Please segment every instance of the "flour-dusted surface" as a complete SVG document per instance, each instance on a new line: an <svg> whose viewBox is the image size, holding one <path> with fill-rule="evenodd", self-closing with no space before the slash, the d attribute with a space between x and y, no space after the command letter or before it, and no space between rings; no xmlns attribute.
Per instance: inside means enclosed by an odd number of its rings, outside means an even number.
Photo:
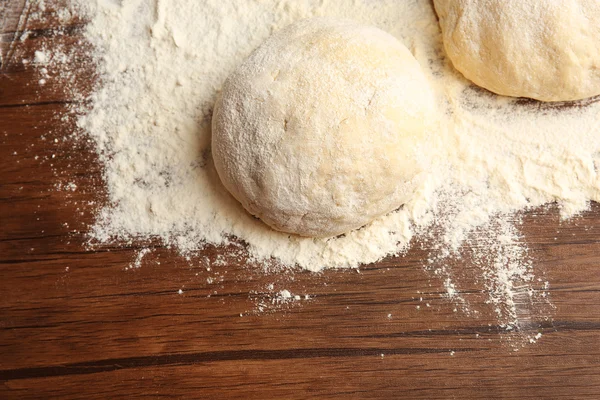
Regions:
<svg viewBox="0 0 600 400"><path fill-rule="evenodd" d="M314 271L330 268L358 267L404 251L421 242L434 243L434 249L422 265L444 279L446 296L456 302L457 308L469 312L468 300L462 295L464 277L452 267L458 259L472 264L477 278L485 282L488 298L506 329L518 328L527 307L548 285L535 274L535 264L520 236L519 211L557 201L566 218L585 210L590 200L599 199L597 168L600 140L597 135L599 106L592 101L572 106L553 107L495 97L470 86L444 59L440 31L431 4L424 1L320 1L208 2L183 1L176 6L166 1L141 1L122 3L99 1L92 7L82 1L91 21L87 28L87 39L93 44L100 78L91 99L91 107L79 120L79 124L93 140L103 162L109 201L101 211L91 233L94 243L127 242L154 237L190 256L207 244L246 243L231 257L252 259L270 266L298 266ZM210 118L215 98L226 77L254 48L275 31L299 19L323 15L348 18L383 29L401 40L417 58L435 89L442 122L436 142L425 155L430 158L430 173L414 199L401 209L380 218L364 228L334 239L305 239L274 232L247 214L221 187L210 157Z"/></svg>
<svg viewBox="0 0 600 400"><path fill-rule="evenodd" d="M529 262L514 265L529 268L532 279L521 286L514 278L512 290L519 326L511 329L506 318L497 318L488 286L520 268L491 264L481 251L496 242L495 235L465 242L458 252L441 261L433 258L445 213L436 213L437 224L426 229L431 235L416 234L407 251L360 268L328 269L315 273L300 269L263 268L265 260L245 262L245 247L207 245L198 253L183 257L159 239L109 242L90 248L85 243L98 206L108 204L102 164L98 163L93 138L73 128L68 109L82 106L71 90L87 95L95 78L96 62L90 64L86 55L94 53L83 37L85 26L78 13L63 22L55 18L58 0L46 0L46 11L37 14L37 1L32 1L28 20L14 33L24 0L0 3L14 9L0 41L3 60L0 76L0 164L0 222L0 249L2 308L0 398L132 398L146 393L152 396L257 399L299 397L299 393L328 398L362 397L366 392L370 398L468 399L497 398L520 400L532 392L539 398L587 399L600 392L600 274L600 203L594 203L583 214L561 221L555 203L497 219L521 236ZM45 65L33 62L37 50L48 55ZM17 38L11 58L5 54L13 37ZM542 303L544 290L555 307Z"/></svg>

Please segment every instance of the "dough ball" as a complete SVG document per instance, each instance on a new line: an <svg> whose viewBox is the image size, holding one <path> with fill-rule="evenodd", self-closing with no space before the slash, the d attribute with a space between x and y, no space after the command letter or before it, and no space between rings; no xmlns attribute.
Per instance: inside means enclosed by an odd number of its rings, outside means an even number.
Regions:
<svg viewBox="0 0 600 400"><path fill-rule="evenodd" d="M464 76L476 84L501 95L532 98L544 101L566 101L582 99L600 94L600 1L596 0L433 0L440 20L446 52L454 65Z"/></svg>
<svg viewBox="0 0 600 400"><path fill-rule="evenodd" d="M276 33L250 55L227 79L214 109L212 127L212 149L215 166L224 185L246 209L276 230L310 237L328 237L344 233L367 224L375 218L396 209L412 197L421 169L418 159L428 122L432 119L433 96L418 63L409 51L392 36L376 28L358 25L350 21L325 18L317 18L298 22Z"/></svg>

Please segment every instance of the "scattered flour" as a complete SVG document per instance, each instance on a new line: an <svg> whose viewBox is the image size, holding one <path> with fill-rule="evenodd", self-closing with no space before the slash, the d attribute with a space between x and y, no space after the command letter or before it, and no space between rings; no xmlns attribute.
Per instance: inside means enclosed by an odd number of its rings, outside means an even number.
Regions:
<svg viewBox="0 0 600 400"><path fill-rule="evenodd" d="M133 263L131 263L127 268L126 266L126 270L133 269L137 269L141 267L143 258L148 254L152 251L151 250L147 248L145 248L138 251L135 259Z"/></svg>
<svg viewBox="0 0 600 400"><path fill-rule="evenodd" d="M429 1L286 1L239 2L210 0L200 3L190 0L176 4L163 1L141 0L122 3L98 1L88 9L91 20L86 37L95 47L101 83L91 96L91 110L79 119L79 125L93 138L105 168L105 178L110 202L100 213L91 235L98 243L156 237L190 255L208 243L227 244L235 237L247 243L249 256L257 261L273 258L286 267L296 265L314 271L329 268L357 267L406 250L413 237L434 245L426 265L445 280L447 296L469 310L451 264L467 258L479 271L488 291L488 300L507 329L519 328L520 310L533 294L533 265L521 238L517 214L520 210L558 201L565 218L587 209L589 200L598 199L600 187L596 170L600 140L597 133L599 106L593 102L577 106L558 108L549 105L499 98L472 87L451 68L443 55L439 27ZM436 88L443 118L436 145L431 149L432 171L416 197L402 208L349 235L327 240L292 237L273 231L249 215L223 189L214 171L210 154L210 118L214 99L222 83L235 66L271 33L297 19L323 15L346 17L389 31L409 47Z"/></svg>
<svg viewBox="0 0 600 400"><path fill-rule="evenodd" d="M292 293L289 289L284 289L273 293L274 285L269 283L266 288L267 292L260 292L252 291L250 298L255 304L255 309L246 313L248 314L270 312L287 309L313 299L311 295L306 294L302 295ZM243 316L244 314L239 315Z"/></svg>
<svg viewBox="0 0 600 400"><path fill-rule="evenodd" d="M49 59L49 55L46 52L38 50L34 52L34 62L38 64L44 64L48 63Z"/></svg>
<svg viewBox="0 0 600 400"><path fill-rule="evenodd" d="M444 56L438 24L430 2L419 0L270 0L241 2L232 0L179 1L143 0L128 1L100 0L72 0L73 10L61 12L58 20L70 18L74 10L87 16L86 38L92 46L99 82L89 98L90 107L78 118L78 125L92 139L103 164L108 200L90 233L93 244L117 243L156 238L192 258L208 244L237 246L241 242L249 245L236 247L235 257L278 266L298 266L315 272L327 268L355 268L407 250L412 243L431 250L423 265L444 281L443 294L468 313L469 308L460 274L453 265L469 262L471 269L485 284L487 300L507 330L519 329L537 296L545 298L548 287L534 276L534 264L520 230L520 212L555 201L566 219L587 209L590 201L600 200L600 103L593 99L573 104L548 104L497 97L473 86L453 70ZM410 203L361 229L333 239L299 238L276 232L249 216L221 185L213 167L210 150L210 119L214 100L225 78L251 51L273 32L301 18L324 15L348 18L383 29L400 39L416 57L436 90L442 124L429 154L432 167L430 176ZM39 49L32 61L52 71L53 61L66 63L71 57L59 49ZM296 298L284 289L267 302ZM141 251L132 268L145 256Z"/></svg>

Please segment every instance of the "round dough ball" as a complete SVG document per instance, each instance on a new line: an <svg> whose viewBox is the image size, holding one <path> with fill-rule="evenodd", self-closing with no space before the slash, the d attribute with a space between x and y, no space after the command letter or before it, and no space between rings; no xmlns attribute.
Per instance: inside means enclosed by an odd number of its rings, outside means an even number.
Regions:
<svg viewBox="0 0 600 400"><path fill-rule="evenodd" d="M358 25L350 21L327 18L317 18L298 22L276 33L250 55L227 79L214 109L212 127L212 149L215 166L224 185L246 209L276 230L311 237L326 237L338 235L360 227L404 204L413 194L421 170L418 155L433 107L433 96L418 63L409 51L392 36L376 28Z"/></svg>
<svg viewBox="0 0 600 400"><path fill-rule="evenodd" d="M566 101L582 99L600 94L600 1L596 0L434 0L443 34L445 49L453 64L464 76L478 85L501 95L532 98L544 101Z"/></svg>

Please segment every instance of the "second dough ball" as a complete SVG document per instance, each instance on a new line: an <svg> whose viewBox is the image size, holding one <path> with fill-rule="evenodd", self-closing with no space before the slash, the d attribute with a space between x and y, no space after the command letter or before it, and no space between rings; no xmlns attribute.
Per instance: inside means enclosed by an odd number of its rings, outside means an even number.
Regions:
<svg viewBox="0 0 600 400"><path fill-rule="evenodd" d="M600 1L596 0L433 0L440 20L446 52L454 65L464 76L478 85L501 95L532 98L544 101L565 101L582 99L600 94Z"/></svg>
<svg viewBox="0 0 600 400"><path fill-rule="evenodd" d="M375 218L399 207L412 197L421 170L418 153L423 150L423 139L434 105L432 93L418 63L405 46L383 31L344 20L318 18L298 22L273 35L244 61L226 81L213 113L212 151L216 169L224 185L247 210L277 230L312 237L328 237L344 233L367 224Z"/></svg>

